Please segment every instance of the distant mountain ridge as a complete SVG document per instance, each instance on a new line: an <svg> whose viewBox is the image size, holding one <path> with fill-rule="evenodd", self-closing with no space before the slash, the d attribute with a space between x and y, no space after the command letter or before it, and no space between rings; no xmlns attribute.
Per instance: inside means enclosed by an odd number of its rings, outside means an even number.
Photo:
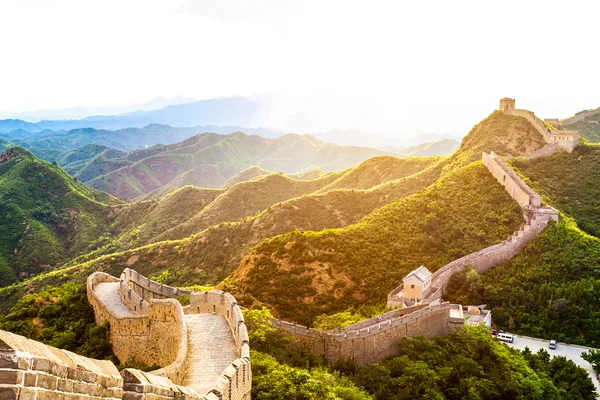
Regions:
<svg viewBox="0 0 600 400"><path fill-rule="evenodd" d="M262 100L239 97L227 97L204 100L191 103L172 105L155 110L136 112L119 115L102 115L92 116L81 119L47 120L36 122L28 122L17 119L0 120L0 133L7 133L18 129L22 129L31 132L39 132L47 129L54 130L69 130L81 128L109 129L113 130L129 128L139 128L152 124L170 125L176 127L213 126L242 126L248 129L259 129L262 120L261 115L268 104L268 100Z"/></svg>
<svg viewBox="0 0 600 400"><path fill-rule="evenodd" d="M288 134L276 139L270 139L238 132L233 134L223 135L208 133L197 135L178 143L167 145L161 145L122 154L115 154L114 158L108 158L102 150L87 163L72 165L64 165L66 169L85 182L90 187L105 191L125 200L157 198L163 196L179 188L189 185L208 188L219 188L230 178L249 167L257 166L264 170L292 174L318 169L326 172L345 169L372 157L391 154L374 149L339 145L322 142L309 135ZM96 174L89 170L93 162Z"/></svg>

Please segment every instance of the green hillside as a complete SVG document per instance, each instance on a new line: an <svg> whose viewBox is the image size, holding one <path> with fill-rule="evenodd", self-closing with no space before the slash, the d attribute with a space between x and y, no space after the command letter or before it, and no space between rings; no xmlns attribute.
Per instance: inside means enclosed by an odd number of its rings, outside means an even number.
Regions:
<svg viewBox="0 0 600 400"><path fill-rule="evenodd" d="M515 161L513 164L523 175L529 179L531 186L551 204L575 220L581 230L600 238L600 172L600 147L594 146L583 146L579 145L573 153L559 153L549 157L541 158L526 162L522 160Z"/></svg>
<svg viewBox="0 0 600 400"><path fill-rule="evenodd" d="M387 292L397 285L409 271L423 264L433 271L450 261L504 239L522 224L520 209L483 166L478 162L449 174L436 184L421 192L377 210L356 224L345 228L313 232L293 232L264 241L245 257L225 288L236 293L238 300L247 305L261 303L269 305L283 318L310 324L318 314L340 311L359 304L376 304L384 302Z"/></svg>
<svg viewBox="0 0 600 400"><path fill-rule="evenodd" d="M195 136L182 142L166 146L157 146L139 150L108 160L99 155L84 168L76 172L77 176L84 176L88 185L96 189L106 191L126 200L138 199L143 200L160 197L187 185L209 188L227 187L264 174L266 170L283 172L293 174L321 168L328 171L345 169L372 156L384 154L380 151L366 148L337 146L320 142L313 137L289 134L277 139L267 139L254 135L249 136L239 132L228 135L220 135L209 133ZM265 168L266 163L274 168Z"/></svg>
<svg viewBox="0 0 600 400"><path fill-rule="evenodd" d="M225 181L221 186L223 188L228 188L238 183L244 182L258 177L267 175L271 173L271 172L265 170L257 166L252 166L238 173Z"/></svg>
<svg viewBox="0 0 600 400"><path fill-rule="evenodd" d="M399 156L402 157L434 156L449 156L460 147L460 142L452 139L445 139L440 141L424 143L394 152Z"/></svg>
<svg viewBox="0 0 600 400"><path fill-rule="evenodd" d="M542 147L546 144L542 136L525 118L507 115L499 111L495 111L486 118L474 126L470 132L463 138L459 150L451 157L452 161L446 168L450 170L480 159L481 153L493 151L503 156L524 156Z"/></svg>
<svg viewBox="0 0 600 400"><path fill-rule="evenodd" d="M379 184L409 176L421 171L440 161L441 157L415 157L407 159L402 159L395 157L385 156L373 157L346 171L333 182L320 190L320 192L324 192L336 189L367 189Z"/></svg>
<svg viewBox="0 0 600 400"><path fill-rule="evenodd" d="M118 200L107 194L90 189L68 175L59 167L40 160L24 149L12 148L0 154L0 266L2 273L0 285L5 285L19 278L25 278L32 274L52 269L74 256L90 251L90 247L97 238L106 234L108 205L119 204Z"/></svg>
<svg viewBox="0 0 600 400"><path fill-rule="evenodd" d="M235 270L246 253L253 246L266 238L299 229L304 230L318 230L346 226L356 222L375 209L395 200L410 195L434 182L441 171L439 167L408 177L378 185L368 190L334 190L326 193L306 195L271 205L256 215L252 213L236 222L215 225L188 239L166 241L138 248L133 247L156 240L164 232L169 232L170 238L187 236L187 232L182 232L191 214L204 212L204 200L211 200L205 196L217 196L213 202L219 204L224 193L217 190L200 189L191 187L182 189L163 199L114 207L111 215L115 219L110 229L116 236L94 252L74 259L70 264L75 266L58 274L47 274L35 280L0 291L0 302L9 308L19 297L23 290L57 285L72 281L83 283L89 274L98 268L117 275L121 270L129 266L149 276L158 274L165 270L169 271L168 284L186 285L210 283L217 284ZM234 204L252 193L251 186L266 184L255 181L250 181L230 189L241 188L233 194L225 196L225 204L232 199ZM288 182L290 178L274 175L274 180L266 178L266 183ZM302 188L317 184L309 182L299 182ZM233 212L222 205L215 205L228 213ZM277 195L277 191L267 190L262 192ZM101 255L125 250L129 250L106 256ZM381 162L390 162L389 158L380 158ZM334 180L337 174L331 174L330 180ZM145 222L140 226L139 217ZM168 229L169 224L178 228ZM185 207L175 207L182 203ZM183 220L181 227L176 227ZM320 185L328 184L327 180Z"/></svg>
<svg viewBox="0 0 600 400"><path fill-rule="evenodd" d="M562 121L562 125L563 129L572 130L577 130L581 137L586 139L593 143L597 143L600 142L600 110L596 108L597 112L596 113L592 113L580 121L575 122L571 122L568 118ZM593 110L587 110L590 111L595 111Z"/></svg>

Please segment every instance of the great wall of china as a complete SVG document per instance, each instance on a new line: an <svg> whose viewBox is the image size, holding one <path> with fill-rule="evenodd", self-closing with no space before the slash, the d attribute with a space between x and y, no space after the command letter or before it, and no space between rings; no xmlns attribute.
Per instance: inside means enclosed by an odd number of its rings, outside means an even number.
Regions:
<svg viewBox="0 0 600 400"><path fill-rule="evenodd" d="M5 331L0 331L0 399L42 400L47 399L82 400L116 399L137 400L188 399L193 400L249 400L252 380L248 334L240 307L230 294L218 291L192 292L171 287L154 282L127 268L119 279L101 272L92 273L87 282L88 299L94 310L97 324L110 322L112 348L121 361L135 361L163 367L150 373L128 368L119 372L112 362L91 359L45 345ZM450 275L468 265L482 272L513 257L552 220L558 220L558 212L550 207L542 207L539 196L493 152L482 156L482 163L524 210L525 224L505 241L458 259L442 267L431 276L433 289L421 304L396 309L373 318L339 329L323 332L284 321L274 320L272 325L291 334L331 361L350 356L363 366L395 355L398 341L404 336L423 336L429 338L445 334L465 323L462 306L441 301ZM525 117L543 136L549 145L529 155L529 159L562 151L572 151L577 142L577 134L570 131L549 131L545 124L527 110L514 110L514 99L501 99L501 109L508 114ZM404 305L398 297L403 285L388 294L388 306ZM176 299L189 296L189 305L184 306Z"/></svg>

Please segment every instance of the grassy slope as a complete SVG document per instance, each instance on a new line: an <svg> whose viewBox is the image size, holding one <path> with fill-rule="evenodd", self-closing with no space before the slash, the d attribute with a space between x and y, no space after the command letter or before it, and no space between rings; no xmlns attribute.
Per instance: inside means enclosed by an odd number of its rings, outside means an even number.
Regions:
<svg viewBox="0 0 600 400"><path fill-rule="evenodd" d="M573 153L560 153L549 157L528 161L520 160L513 163L516 168L529 180L532 187L550 203L566 214L574 218L582 230L597 237L600 237L600 173L600 147L592 146L578 146Z"/></svg>
<svg viewBox="0 0 600 400"><path fill-rule="evenodd" d="M527 334L600 347L600 302L595 294L600 291L600 216L598 200L600 196L600 184L597 172L600 168L600 149L593 146L579 146L572 154L562 153L528 162L518 161L513 163L520 173L528 178L532 187L542 195L544 200L564 212L559 225L546 230L511 261L495 268L482 276L485 287L485 302L494 307L494 319L497 324ZM585 234L580 228L593 235Z"/></svg>
<svg viewBox="0 0 600 400"><path fill-rule="evenodd" d="M592 143L596 143L600 142L600 112L590 116L580 121L570 124L563 126L563 129L571 130L575 130L579 131L580 136L587 139Z"/></svg>
<svg viewBox="0 0 600 400"><path fill-rule="evenodd" d="M252 166L240 172L228 179L222 184L221 188L228 188L238 183L248 181L258 177L267 175L272 173L257 166Z"/></svg>
<svg viewBox="0 0 600 400"><path fill-rule="evenodd" d="M422 189L435 181L439 175L441 169L439 165L411 177L385 183L370 190L336 190L321 194L311 194L275 204L258 214L233 223L223 223L210 228L191 238L175 241L163 242L94 259L93 255L78 258L79 262L87 261L70 269L47 275L31 281L0 290L0 302L8 309L27 290L38 290L43 287L63 284L69 281L84 282L88 275L96 269L101 269L116 275L129 265L147 275L157 274L166 269L170 271L170 283L180 285L207 283L217 283L231 273L239 264L245 253L254 245L266 238L296 229L322 229L345 226L356 222L374 209ZM128 229L135 233L138 215L148 216L148 224L152 225L154 209L169 209L155 205L158 201L119 207L117 219L120 229ZM183 218L186 208L178 208ZM137 237L144 235L142 228ZM160 220L158 213L156 223ZM202 190L192 188L188 190Z"/></svg>
<svg viewBox="0 0 600 400"><path fill-rule="evenodd" d="M507 115L499 111L494 111L493 113L473 127L469 134L463 138L460 148L452 157L452 162L445 168L448 170L467 164L475 160L479 160L483 151L487 152L492 151L503 156L523 156L536 150L542 147L546 144L540 133L524 118Z"/></svg>
<svg viewBox="0 0 600 400"><path fill-rule="evenodd" d="M320 192L324 192L336 189L367 189L379 184L409 176L414 174L440 161L440 157L417 157L404 159L388 156L380 156L371 158L354 167L349 169L335 181L320 190Z"/></svg>
<svg viewBox="0 0 600 400"><path fill-rule="evenodd" d="M108 223L107 214L108 204L119 204L118 200L107 194L89 189L68 175L59 167L37 159L31 153L19 148L6 150L0 157L0 198L0 265L4 265L3 271L7 273L7 265L22 277L52 268L79 254L90 251L90 244L95 242L96 237L104 235ZM4 284L8 278L5 274Z"/></svg>
<svg viewBox="0 0 600 400"><path fill-rule="evenodd" d="M262 242L242 262L226 288L237 293L240 301L251 304L256 300L270 305L284 318L310 324L318 314L340 311L356 304L371 304L383 302L388 291L397 285L405 274L423 263L433 270L452 260L501 240L510 234L522 223L519 208L479 162L454 172L426 190L377 210L356 224L345 228L314 232L294 232Z"/></svg>

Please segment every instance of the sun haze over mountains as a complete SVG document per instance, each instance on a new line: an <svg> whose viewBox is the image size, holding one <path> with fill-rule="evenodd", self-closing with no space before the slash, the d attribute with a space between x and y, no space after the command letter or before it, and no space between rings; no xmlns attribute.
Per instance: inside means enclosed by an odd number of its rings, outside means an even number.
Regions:
<svg viewBox="0 0 600 400"><path fill-rule="evenodd" d="M258 0L25 1L0 3L0 35L4 38L0 76L0 400L405 400L598 399L600 388L600 113L594 56L598 5L577 2L394 2Z"/></svg>

